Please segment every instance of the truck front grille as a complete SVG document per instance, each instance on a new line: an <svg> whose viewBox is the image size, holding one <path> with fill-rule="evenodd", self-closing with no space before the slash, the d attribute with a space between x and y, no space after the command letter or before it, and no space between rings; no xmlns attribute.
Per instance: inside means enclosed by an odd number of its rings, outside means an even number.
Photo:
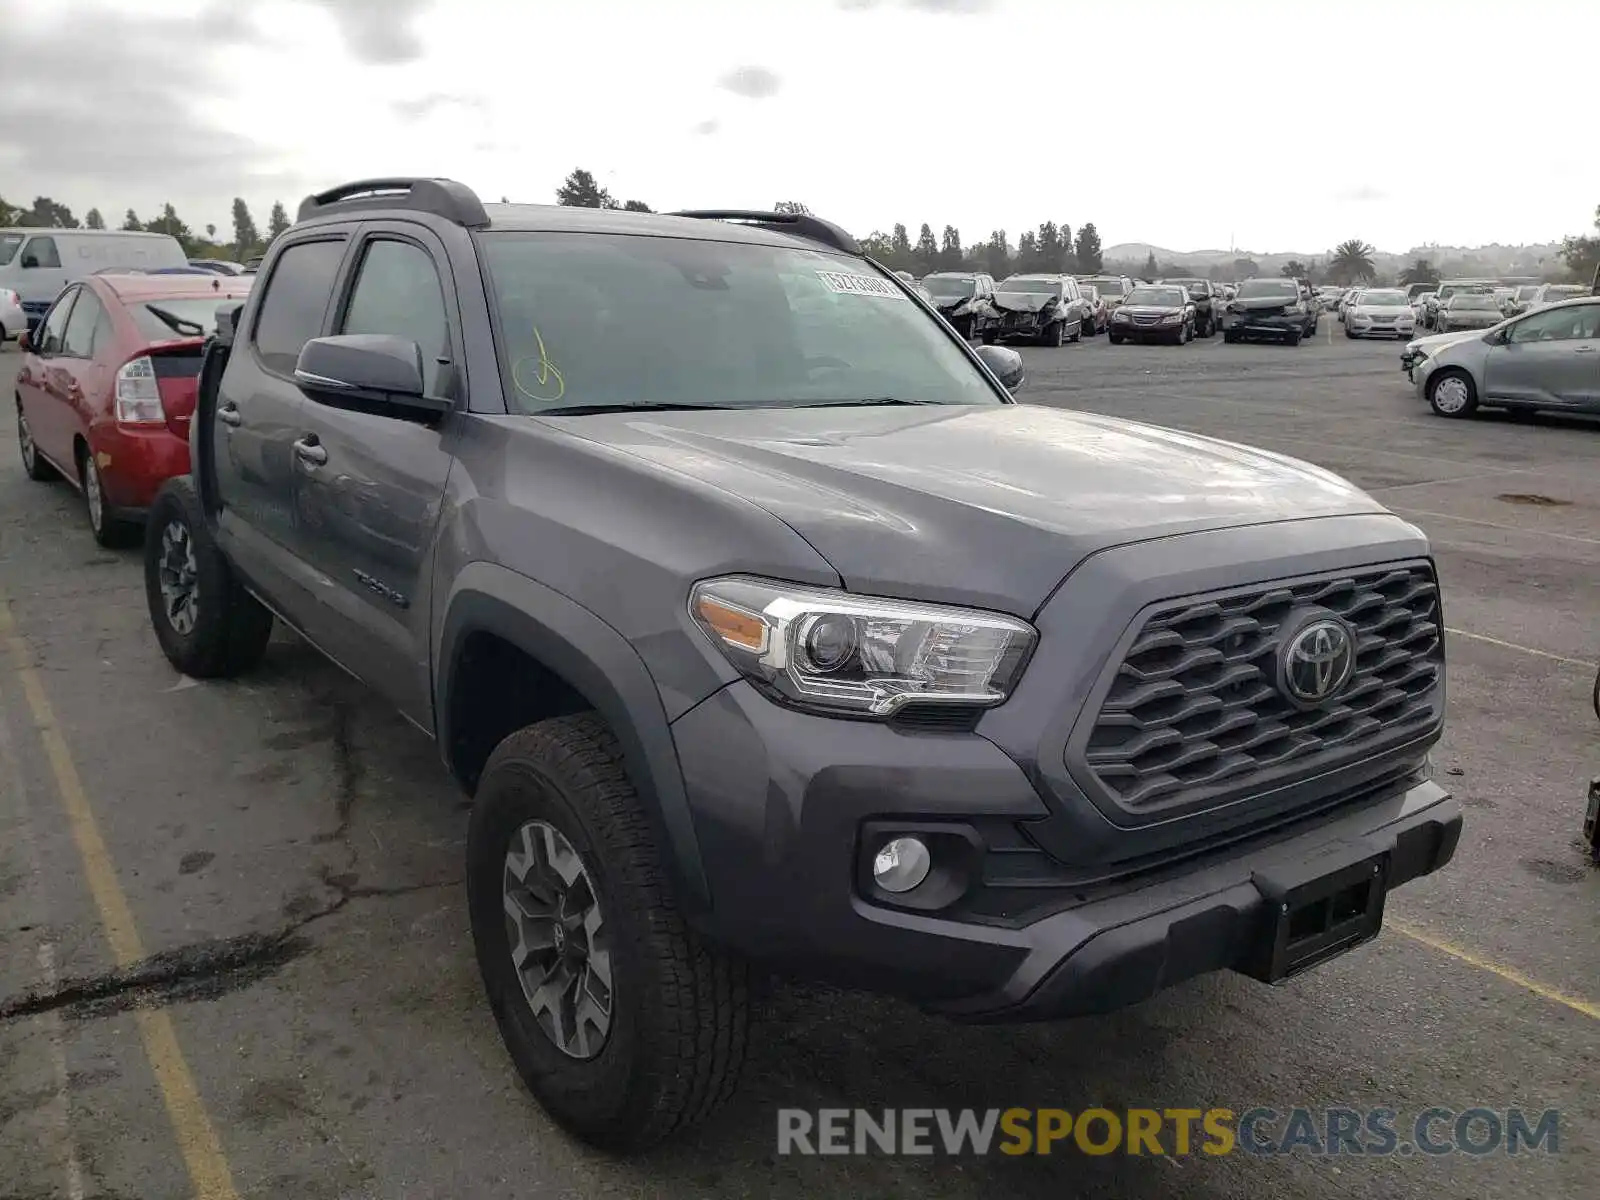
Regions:
<svg viewBox="0 0 1600 1200"><path fill-rule="evenodd" d="M1136 819L1156 820L1179 808L1199 811L1324 773L1428 734L1443 717L1442 627L1436 578L1430 564L1418 562L1162 602L1148 610L1112 674L1082 752L1088 771L1114 804ZM1350 680L1334 699L1308 711L1291 704L1276 684L1281 629L1291 612L1324 609L1342 617L1356 632L1356 663Z"/></svg>

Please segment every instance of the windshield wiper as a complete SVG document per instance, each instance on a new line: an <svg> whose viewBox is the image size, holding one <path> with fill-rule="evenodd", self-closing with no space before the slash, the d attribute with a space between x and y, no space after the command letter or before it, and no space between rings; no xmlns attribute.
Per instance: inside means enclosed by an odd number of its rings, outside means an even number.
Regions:
<svg viewBox="0 0 1600 1200"><path fill-rule="evenodd" d="M716 404L699 404L668 402L645 401L641 402L598 403L560 406L540 410L533 415L545 416L583 415L643 411L681 411L726 410L736 406Z"/></svg>

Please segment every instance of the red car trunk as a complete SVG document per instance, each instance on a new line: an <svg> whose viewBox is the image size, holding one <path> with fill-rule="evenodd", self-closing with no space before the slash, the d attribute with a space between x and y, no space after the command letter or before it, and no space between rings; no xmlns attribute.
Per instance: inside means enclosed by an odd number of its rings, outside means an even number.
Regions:
<svg viewBox="0 0 1600 1200"><path fill-rule="evenodd" d="M191 419L196 403L199 376L203 355L203 338L156 345L143 352L152 360L167 427L173 434L187 440Z"/></svg>

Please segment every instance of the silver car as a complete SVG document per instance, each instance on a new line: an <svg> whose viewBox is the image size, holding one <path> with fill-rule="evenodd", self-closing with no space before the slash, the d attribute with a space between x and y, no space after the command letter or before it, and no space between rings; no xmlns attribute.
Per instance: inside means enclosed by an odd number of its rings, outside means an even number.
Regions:
<svg viewBox="0 0 1600 1200"><path fill-rule="evenodd" d="M1404 291L1397 289L1362 289L1345 307L1342 317L1347 338L1376 336L1411 338L1415 332L1415 317Z"/></svg>
<svg viewBox="0 0 1600 1200"><path fill-rule="evenodd" d="M1458 292L1444 300L1438 308L1435 317L1434 327L1437 332L1445 333L1469 329L1489 328L1499 323L1506 315L1491 292Z"/></svg>
<svg viewBox="0 0 1600 1200"><path fill-rule="evenodd" d="M1440 417L1466 417L1482 406L1600 413L1600 297L1593 296L1562 302L1505 320L1484 333L1465 333L1452 337L1422 339L1407 348L1408 355L1421 354L1407 369L1419 394Z"/></svg>
<svg viewBox="0 0 1600 1200"><path fill-rule="evenodd" d="M19 333L28 327L20 296L16 291L5 287L0 287L0 345L7 341L16 339Z"/></svg>

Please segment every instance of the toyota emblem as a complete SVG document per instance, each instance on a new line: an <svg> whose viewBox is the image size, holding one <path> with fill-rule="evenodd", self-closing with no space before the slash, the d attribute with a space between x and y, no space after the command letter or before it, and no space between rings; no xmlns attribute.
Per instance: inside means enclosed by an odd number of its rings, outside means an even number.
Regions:
<svg viewBox="0 0 1600 1200"><path fill-rule="evenodd" d="M1285 644L1280 663L1280 686L1288 698L1301 706L1314 706L1327 702L1344 688L1354 671L1356 657L1354 640L1349 629L1342 621L1326 618L1313 619L1301 626Z"/></svg>

